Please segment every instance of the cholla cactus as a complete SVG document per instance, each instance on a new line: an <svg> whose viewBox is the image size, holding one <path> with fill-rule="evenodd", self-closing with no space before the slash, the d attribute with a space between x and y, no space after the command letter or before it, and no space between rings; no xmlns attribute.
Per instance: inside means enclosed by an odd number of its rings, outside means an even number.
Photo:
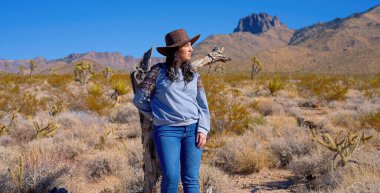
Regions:
<svg viewBox="0 0 380 193"><path fill-rule="evenodd" d="M42 123L38 124L37 122L34 122L34 125L36 133L35 132L34 138L36 139L46 137L50 137L55 134L55 133L59 127L59 125L58 123L54 123L48 122L48 124L44 127L43 128Z"/></svg>
<svg viewBox="0 0 380 193"><path fill-rule="evenodd" d="M23 185L24 173L24 163L21 156L20 156L18 160L18 164L16 168L12 170L10 169L7 170L11 173L12 180L17 186L17 188L19 193L23 192L22 189Z"/></svg>
<svg viewBox="0 0 380 193"><path fill-rule="evenodd" d="M102 150L104 150L108 136L115 133L115 129L107 126L103 132L99 137L99 144L97 144L97 147Z"/></svg>
<svg viewBox="0 0 380 193"><path fill-rule="evenodd" d="M30 74L30 78L32 78L32 76L33 70L34 72L37 67L37 65L35 61L34 60L30 60L29 62Z"/></svg>
<svg viewBox="0 0 380 193"><path fill-rule="evenodd" d="M119 101L119 97L129 92L130 89L129 88L126 81L118 80L112 87L112 88L114 91L114 92L111 96L111 98L115 100L117 102Z"/></svg>
<svg viewBox="0 0 380 193"><path fill-rule="evenodd" d="M2 123L0 123L0 136L5 135L7 135L9 133L9 129L14 122L14 120L17 116L17 112L14 112L11 119L9 124L7 125L6 125ZM0 120L4 118L5 116L4 114L0 114Z"/></svg>
<svg viewBox="0 0 380 193"><path fill-rule="evenodd" d="M49 111L50 116L55 116L61 113L64 108L65 107L64 102L63 100L54 100L53 102L49 103L50 110Z"/></svg>
<svg viewBox="0 0 380 193"><path fill-rule="evenodd" d="M110 79L113 74L113 69L111 67L107 66L103 71L103 74L107 81L107 83L108 83Z"/></svg>
<svg viewBox="0 0 380 193"><path fill-rule="evenodd" d="M253 77L255 76L260 72L263 70L263 65L259 59L255 57L252 57L250 61L251 61L252 68L251 73L251 79L255 78Z"/></svg>
<svg viewBox="0 0 380 193"><path fill-rule="evenodd" d="M81 60L75 64L74 75L75 81L77 81L81 83L81 85L83 85L87 83L87 82L91 77L94 73L93 68L86 60Z"/></svg>
<svg viewBox="0 0 380 193"><path fill-rule="evenodd" d="M341 140L340 136L342 132L340 132L335 136L333 137L327 133L323 134L322 139L318 137L316 132L315 129L311 129L312 139L312 140L317 142L326 148L336 153L332 160L332 168L334 169L336 168L336 164L334 163L337 156L340 156L341 160L339 165L345 166L349 162L353 162L350 158L360 145L364 144L367 140L371 139L374 136L365 136L364 133L360 134L353 134L350 129L350 132L349 130L347 136L342 139Z"/></svg>

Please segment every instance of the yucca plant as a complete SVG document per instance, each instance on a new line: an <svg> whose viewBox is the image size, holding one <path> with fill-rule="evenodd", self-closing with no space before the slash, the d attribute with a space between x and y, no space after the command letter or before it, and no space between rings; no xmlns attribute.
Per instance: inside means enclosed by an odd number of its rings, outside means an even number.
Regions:
<svg viewBox="0 0 380 193"><path fill-rule="evenodd" d="M131 89L127 86L127 82L122 80L118 80L112 87L112 88L114 91L112 95L111 94L111 98L115 100L117 103L119 100L120 96L121 96L129 92L130 90Z"/></svg>
<svg viewBox="0 0 380 193"><path fill-rule="evenodd" d="M283 87L283 81L277 76L276 76L268 83L267 87L269 90L271 94L272 95L279 90L281 90Z"/></svg>
<svg viewBox="0 0 380 193"><path fill-rule="evenodd" d="M97 83L95 83L92 87L88 89L89 94L95 97L101 97L103 93L103 89L102 85L101 85Z"/></svg>

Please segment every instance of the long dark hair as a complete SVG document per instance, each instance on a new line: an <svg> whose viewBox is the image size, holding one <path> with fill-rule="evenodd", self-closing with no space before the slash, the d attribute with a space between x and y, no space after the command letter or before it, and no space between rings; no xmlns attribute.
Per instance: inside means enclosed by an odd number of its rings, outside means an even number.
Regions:
<svg viewBox="0 0 380 193"><path fill-rule="evenodd" d="M175 81L179 79L178 68L175 66L177 66L181 63L180 67L184 78L186 88L187 83L193 80L194 76L194 70L190 64L190 61L188 61L182 62L179 55L178 47L173 49L168 50L168 53L166 59L166 77L170 80L170 84Z"/></svg>

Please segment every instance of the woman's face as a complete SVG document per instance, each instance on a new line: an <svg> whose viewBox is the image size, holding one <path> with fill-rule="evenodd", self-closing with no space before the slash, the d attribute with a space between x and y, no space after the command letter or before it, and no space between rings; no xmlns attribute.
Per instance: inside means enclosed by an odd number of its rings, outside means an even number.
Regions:
<svg viewBox="0 0 380 193"><path fill-rule="evenodd" d="M185 62L190 60L192 51L193 51L191 44L191 42L188 43L184 45L179 47L179 55L182 62Z"/></svg>

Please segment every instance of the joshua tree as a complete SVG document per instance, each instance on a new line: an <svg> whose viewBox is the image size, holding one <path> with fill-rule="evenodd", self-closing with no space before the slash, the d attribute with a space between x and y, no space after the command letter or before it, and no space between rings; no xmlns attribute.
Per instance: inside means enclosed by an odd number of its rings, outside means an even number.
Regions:
<svg viewBox="0 0 380 193"><path fill-rule="evenodd" d="M34 60L30 60L29 62L30 74L30 78L32 78L32 76L33 70L34 72L37 67L37 65L35 61Z"/></svg>
<svg viewBox="0 0 380 193"><path fill-rule="evenodd" d="M256 76L259 72L263 70L263 66L260 60L256 57L252 57L250 61L251 61L252 68L251 73L251 80L253 80L254 76Z"/></svg>
<svg viewBox="0 0 380 193"><path fill-rule="evenodd" d="M21 65L18 67L19 71L18 74L21 76L23 76L25 71L25 66Z"/></svg>
<svg viewBox="0 0 380 193"><path fill-rule="evenodd" d="M94 73L93 68L86 60L81 60L75 64L74 75L75 81L77 81L81 83L81 85L85 85Z"/></svg>
<svg viewBox="0 0 380 193"><path fill-rule="evenodd" d="M107 66L103 71L103 74L107 81L107 83L108 83L110 79L113 74L113 69L111 67Z"/></svg>

